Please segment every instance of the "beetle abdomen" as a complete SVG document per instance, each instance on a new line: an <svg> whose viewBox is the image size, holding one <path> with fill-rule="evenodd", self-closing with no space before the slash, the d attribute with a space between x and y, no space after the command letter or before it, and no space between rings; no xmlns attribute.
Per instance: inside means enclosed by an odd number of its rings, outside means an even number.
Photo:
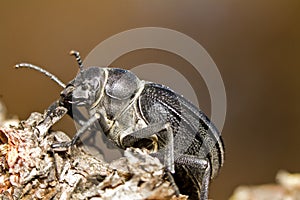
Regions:
<svg viewBox="0 0 300 200"><path fill-rule="evenodd" d="M201 158L207 158L212 165L212 178L216 175L223 163L223 154L224 152L220 134L204 113L186 99L165 86L153 83L146 83L142 92L139 98L139 108L144 120L150 124L165 121L171 124L174 136L174 152L176 158L176 154L183 154L194 155Z"/></svg>

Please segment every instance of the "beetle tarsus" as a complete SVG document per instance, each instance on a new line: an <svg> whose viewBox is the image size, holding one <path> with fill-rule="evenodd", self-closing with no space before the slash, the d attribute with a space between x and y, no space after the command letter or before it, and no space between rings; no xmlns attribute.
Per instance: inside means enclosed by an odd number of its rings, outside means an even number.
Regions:
<svg viewBox="0 0 300 200"><path fill-rule="evenodd" d="M167 180L171 183L170 184L174 189L174 193L177 197L181 194L180 193L178 186L177 186L173 177L170 171L166 168L164 168L164 175L166 179Z"/></svg>

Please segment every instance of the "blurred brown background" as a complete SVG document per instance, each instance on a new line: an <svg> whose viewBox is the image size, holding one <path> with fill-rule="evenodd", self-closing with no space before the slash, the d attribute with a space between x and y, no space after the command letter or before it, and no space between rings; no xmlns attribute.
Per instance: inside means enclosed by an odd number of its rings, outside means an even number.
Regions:
<svg viewBox="0 0 300 200"><path fill-rule="evenodd" d="M10 115L17 115L23 120L33 111L41 112L57 98L61 89L47 78L31 70L16 70L11 67L18 62L25 61L40 65L58 76L66 83L76 75L78 69L73 58L68 57L67 53L72 49L79 50L84 58L98 43L111 36L127 29L149 26L170 28L181 32L198 41L209 53L219 68L225 84L228 102L226 123L222 133L226 146L226 162L218 178L214 180L209 196L214 199L227 199L238 184L256 184L272 182L278 169L285 169L295 173L300 171L299 147L300 139L299 73L300 33L300 0L281 0L249 1L228 0L222 1L208 0L176 1L172 0L156 1L135 0L129 1L94 1L23 1L2 1L0 8L0 93L2 100L6 103ZM191 68L188 63L174 55L159 51L146 50L134 52L123 56L113 64L118 67L129 66L152 62L162 63L177 67L188 73ZM202 80L198 77L199 85L194 79L190 82L196 88L201 107L205 112L210 113L210 99ZM55 127L71 133L75 131L71 120L67 117Z"/></svg>

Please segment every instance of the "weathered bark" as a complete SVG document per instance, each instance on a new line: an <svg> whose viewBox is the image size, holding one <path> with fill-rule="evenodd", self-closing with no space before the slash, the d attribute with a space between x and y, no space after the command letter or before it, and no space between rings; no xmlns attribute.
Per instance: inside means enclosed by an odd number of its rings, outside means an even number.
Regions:
<svg viewBox="0 0 300 200"><path fill-rule="evenodd" d="M79 145L59 151L54 151L50 145L56 142L70 140L66 134L60 131L53 131L49 130L54 122L59 119L54 116L50 119L39 113L32 113L30 117L25 121L18 122L15 120L9 122L4 120L4 114L0 109L0 142L0 198L3 199L115 199L187 199L187 196L181 195L177 197L174 195L175 189L173 185L165 178L164 167L157 159L138 149L127 149L124 157L109 164L89 154ZM58 114L64 110L57 109Z"/></svg>

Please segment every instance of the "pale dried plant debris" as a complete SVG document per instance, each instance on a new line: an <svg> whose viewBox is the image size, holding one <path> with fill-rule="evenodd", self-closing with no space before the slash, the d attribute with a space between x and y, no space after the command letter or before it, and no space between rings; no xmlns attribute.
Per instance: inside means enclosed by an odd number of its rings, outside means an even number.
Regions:
<svg viewBox="0 0 300 200"><path fill-rule="evenodd" d="M152 157L142 150L136 149L126 149L125 156L109 164L89 154L79 145L59 151L54 151L50 145L56 142L70 140L66 134L60 131L51 131L52 125L62 116L66 113L66 109L62 107L58 107L52 117L46 117L46 114L34 113L26 120L16 123L16 120L10 121L5 119L5 113L0 113L0 199L8 200L23 199L51 199L55 200L76 199L110 200L129 199L162 199L183 200L188 198L183 195L176 196L174 187L165 177L164 168L157 158ZM1 102L0 108L5 108Z"/></svg>
<svg viewBox="0 0 300 200"><path fill-rule="evenodd" d="M234 192L230 200L300 200L300 174L294 173L294 174L286 172L287 171L279 171L277 174L276 178L277 182L276 184L267 184L255 186L239 186Z"/></svg>

